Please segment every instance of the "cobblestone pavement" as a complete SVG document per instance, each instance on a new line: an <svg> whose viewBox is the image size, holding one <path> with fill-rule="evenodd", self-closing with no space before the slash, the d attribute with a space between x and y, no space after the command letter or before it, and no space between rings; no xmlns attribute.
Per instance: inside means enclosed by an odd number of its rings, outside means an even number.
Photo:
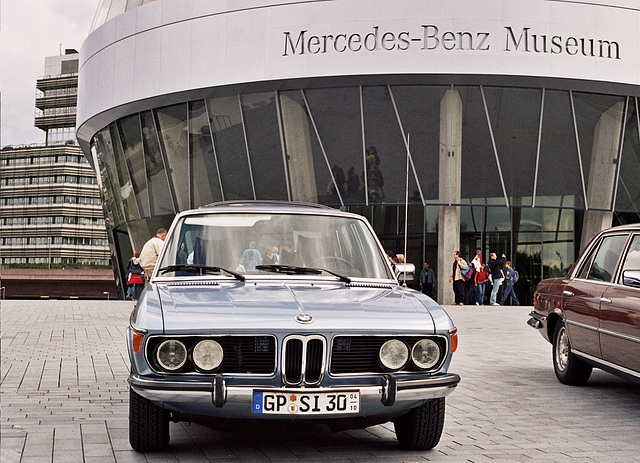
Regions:
<svg viewBox="0 0 640 463"><path fill-rule="evenodd" d="M1 459L2 463L76 462L252 462L275 461L335 462L409 462L422 461L475 462L637 462L640 458L640 387L597 370L586 387L567 387L556 381L551 365L549 344L525 323L531 307L448 307L448 311L460 331L460 346L450 371L460 374L463 381L447 399L446 425L440 444L432 451L406 451L399 448L390 423L361 430L333 433L317 425L281 432L256 429L236 433L218 432L193 424L171 424L171 447L163 453L137 454L128 445L128 363L124 335L132 303L120 301L2 301L1 436Z"/></svg>

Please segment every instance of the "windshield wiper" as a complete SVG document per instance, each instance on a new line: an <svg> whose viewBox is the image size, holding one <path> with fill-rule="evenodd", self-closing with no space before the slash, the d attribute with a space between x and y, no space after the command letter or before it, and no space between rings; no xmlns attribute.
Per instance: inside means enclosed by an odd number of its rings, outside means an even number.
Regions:
<svg viewBox="0 0 640 463"><path fill-rule="evenodd" d="M159 273L164 274L169 272L178 271L196 272L203 273L217 273L224 272L231 275L235 278L240 281L245 281L245 277L241 274L221 267L213 266L209 266L197 264L176 264L174 265L170 265L159 269Z"/></svg>
<svg viewBox="0 0 640 463"><path fill-rule="evenodd" d="M337 277L341 281L349 284L352 280L348 277L326 269L318 268L303 267L283 265L276 264L274 265L258 265L254 268L258 270L264 270L279 273L284 273L288 275L298 275L309 274L316 275L325 272Z"/></svg>

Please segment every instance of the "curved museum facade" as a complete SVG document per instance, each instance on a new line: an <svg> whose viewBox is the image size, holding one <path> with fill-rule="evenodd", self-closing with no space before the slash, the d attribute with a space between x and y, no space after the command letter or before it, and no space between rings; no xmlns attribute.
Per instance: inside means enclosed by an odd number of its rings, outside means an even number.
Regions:
<svg viewBox="0 0 640 463"><path fill-rule="evenodd" d="M247 0L240 2L189 0L102 0L81 51L77 136L85 153L101 175L117 277L124 278L124 264L160 226L168 226L176 212L222 200L276 200L318 202L367 215L386 248L404 253L405 211L407 215L407 255L419 268L425 259L438 271L438 302L450 303L453 296L448 280L454 249L470 260L479 250L487 260L489 252L505 253L521 274L518 291L525 303L539 279L564 274L588 239L605 226L640 220L640 3L628 0L614 2L454 0L445 2L361 0Z"/></svg>

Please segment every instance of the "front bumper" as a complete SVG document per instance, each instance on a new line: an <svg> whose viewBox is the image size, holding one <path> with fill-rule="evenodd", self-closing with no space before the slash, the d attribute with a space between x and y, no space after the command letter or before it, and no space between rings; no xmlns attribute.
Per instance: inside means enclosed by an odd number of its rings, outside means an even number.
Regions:
<svg viewBox="0 0 640 463"><path fill-rule="evenodd" d="M252 408L254 390L273 389L274 392L299 393L329 392L334 389L339 390L351 389L360 391L361 413L380 413L390 408L409 408L425 400L445 397L450 394L460 381L459 374L446 374L433 377L414 380L398 380L394 374L386 374L380 377L380 384L347 386L343 384L338 386L309 388L269 388L247 385L237 386L227 385L223 375L217 375L212 382L192 381L187 382L145 379L133 374L128 379L131 388L138 394L156 403L160 403L169 408L177 410L198 409L205 413L208 407L214 415L236 416L243 415Z"/></svg>

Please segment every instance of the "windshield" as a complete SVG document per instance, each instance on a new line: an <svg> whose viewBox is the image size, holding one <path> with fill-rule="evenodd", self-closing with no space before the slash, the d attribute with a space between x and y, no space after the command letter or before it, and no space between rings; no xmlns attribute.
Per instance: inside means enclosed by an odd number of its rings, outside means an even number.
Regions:
<svg viewBox="0 0 640 463"><path fill-rule="evenodd" d="M363 221L354 218L323 215L288 214L280 213L203 213L182 218L167 241L167 249L159 266L161 270L158 276L194 276L193 266L204 266L226 269L241 275L277 275L283 279L291 275L314 275L313 269L324 269L351 278L394 279L374 235ZM269 266L287 266L308 269L291 272Z"/></svg>

